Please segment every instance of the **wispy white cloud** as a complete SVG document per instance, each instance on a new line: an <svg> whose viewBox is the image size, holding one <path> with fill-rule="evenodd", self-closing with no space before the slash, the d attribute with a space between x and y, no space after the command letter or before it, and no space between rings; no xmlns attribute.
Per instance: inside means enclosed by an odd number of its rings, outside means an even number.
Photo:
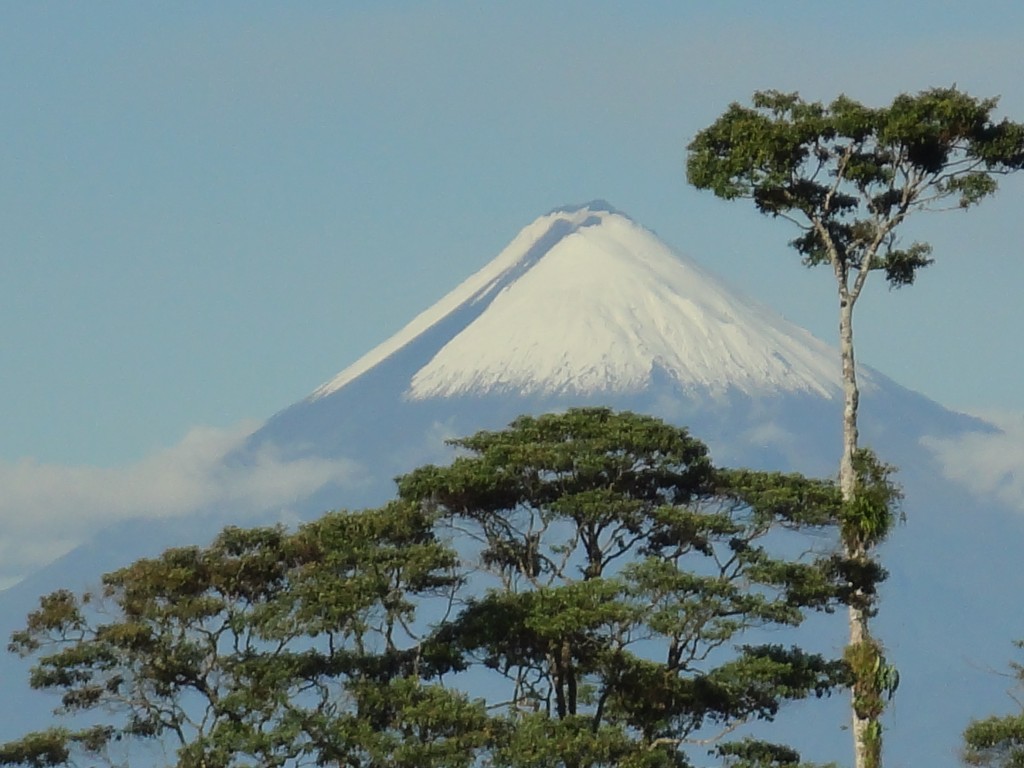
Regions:
<svg viewBox="0 0 1024 768"><path fill-rule="evenodd" d="M954 438L925 438L921 442L933 452L942 464L944 475L974 492L988 494L1011 506L1024 512L1024 412L990 411L975 413L1001 430L991 433L973 432Z"/></svg>
<svg viewBox="0 0 1024 768"><path fill-rule="evenodd" d="M230 429L194 428L177 444L127 466L110 468L43 464L28 459L0 465L0 589L15 582L25 574L73 549L106 525L128 519L165 519L185 516L207 508L247 509L255 513L285 509L329 482L340 483L355 481L359 469L353 461L312 458L285 461L271 448L264 448L244 464L223 461L252 432L253 424L242 424Z"/></svg>

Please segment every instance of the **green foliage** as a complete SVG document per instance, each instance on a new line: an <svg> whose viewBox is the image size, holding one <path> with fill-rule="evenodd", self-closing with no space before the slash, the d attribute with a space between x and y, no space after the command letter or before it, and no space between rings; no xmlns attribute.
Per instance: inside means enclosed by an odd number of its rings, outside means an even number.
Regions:
<svg viewBox="0 0 1024 768"><path fill-rule="evenodd" d="M868 638L858 643L848 646L843 657L851 672L854 691L854 708L863 719L876 720L883 710L885 699L891 699L899 684L899 676L897 670L885 661L880 644L872 638Z"/></svg>
<svg viewBox="0 0 1024 768"><path fill-rule="evenodd" d="M454 441L464 452L447 467L427 466L399 479L399 500L381 509L327 515L296 530L227 528L210 546L175 549L109 574L98 592L77 596L62 590L44 598L12 641L12 650L35 657L31 685L61 693L60 715L99 717L104 726L77 731L57 726L0 747L0 765L56 766L82 759L119 761L127 743L152 741L176 751L176 766L296 766L306 764L417 767L523 766L678 768L691 765L696 744L722 743L722 736L750 721L772 719L786 701L828 694L848 678L849 664L792 647L741 643L748 629L799 625L808 609L831 610L848 597L851 564L833 554L807 554L806 531L839 533L846 509L834 484L791 475L715 468L700 441L655 419L600 408L514 421L510 428ZM794 766L799 757L784 748L746 740L718 753L733 766Z"/></svg>
<svg viewBox="0 0 1024 768"><path fill-rule="evenodd" d="M454 443L467 452L447 467L424 467L398 480L401 499L422 505L474 547L463 552L464 561L479 568L478 583L488 586L468 599L465 610L441 628L437 639L482 662L495 679L488 688L507 691L503 715L514 723L531 723L533 750L512 765L687 765L685 745L753 719L771 719L785 700L825 694L846 677L845 665L794 649L736 646L734 641L750 628L799 624L806 608L832 609L845 586L833 556L794 558L781 555L787 535L799 538L810 529L836 529L843 510L835 485L791 475L714 468L703 445L681 430L651 418L599 409L583 409L555 415L521 418L503 432L484 432Z"/></svg>
<svg viewBox="0 0 1024 768"><path fill-rule="evenodd" d="M970 765L988 768L1021 768L1024 764L1024 712L1003 716L994 716L971 722L964 733L964 761ZM1011 668L1019 686L1024 684L1024 666L1012 662ZM1014 644L1019 648L1024 648L1024 642L1019 641Z"/></svg>
<svg viewBox="0 0 1024 768"><path fill-rule="evenodd" d="M72 731L62 728L54 728L49 731L30 734L18 742L0 746L0 764L5 765L14 764L42 768L67 764L73 748L79 744L85 745L86 749L93 750L108 737L107 729L99 728L80 731Z"/></svg>
<svg viewBox="0 0 1024 768"><path fill-rule="evenodd" d="M809 764L801 762L799 753L787 746L749 739L723 745L716 749L717 755L723 759L723 763L726 768L812 768ZM830 768L835 768L834 764L830 764Z"/></svg>
<svg viewBox="0 0 1024 768"><path fill-rule="evenodd" d="M886 108L869 108L843 95L828 104L803 101L798 95L769 91L755 93L751 108L734 103L715 123L697 134L688 147L687 175L691 184L725 199L749 198L763 214L785 217L800 226L803 232L792 243L807 265L830 263L844 281L851 271L883 270L893 288L912 283L918 269L931 263L929 245L918 243L899 249L896 229L912 212L952 206L967 209L997 192L997 175L1024 168L1024 125L991 117L998 100L975 98L952 87L900 95Z"/></svg>
<svg viewBox="0 0 1024 768"><path fill-rule="evenodd" d="M964 738L967 745L964 754L965 761L970 765L983 766L992 766L998 768L1019 768L1024 765L1024 714L999 717L992 717L972 722L965 731Z"/></svg>
<svg viewBox="0 0 1024 768"><path fill-rule="evenodd" d="M109 727L76 733L56 727L2 747L0 764L61 765L79 754L100 759L121 742L158 742L178 749L178 766L292 765L305 754L326 752L331 746L340 709L369 708L359 696L368 679L376 686L394 687L417 670L416 642L402 627L414 617L414 601L455 589L454 554L434 538L431 520L413 507L395 503L383 509L350 514L333 512L291 534L281 529L226 529L211 546L175 549L104 576L102 590L77 597L63 591L44 598L23 629L12 637L11 650L36 656L31 686L61 692L60 715L105 711ZM455 692L425 690L457 707L462 700ZM379 712L376 725L383 731L394 724Z"/></svg>
<svg viewBox="0 0 1024 768"><path fill-rule="evenodd" d="M494 756L494 765L503 768L547 768L551 766L565 766L569 768L617 768L621 766L634 766L638 768L681 768L687 764L663 749L647 749L637 744L635 739L619 724L600 724L596 729L590 717L572 715L561 718L551 718L547 713L533 712L504 720L505 733Z"/></svg>
<svg viewBox="0 0 1024 768"><path fill-rule="evenodd" d="M861 449L853 456L856 481L854 496L844 502L841 529L843 540L849 550L862 552L870 550L885 540L899 518L898 504L902 497L902 492L890 477L896 472L892 466L879 461L870 449Z"/></svg>

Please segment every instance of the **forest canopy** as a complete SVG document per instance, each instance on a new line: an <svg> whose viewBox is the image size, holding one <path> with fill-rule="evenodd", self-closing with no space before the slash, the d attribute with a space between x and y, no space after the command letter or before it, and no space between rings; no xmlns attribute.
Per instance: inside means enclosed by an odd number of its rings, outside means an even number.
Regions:
<svg viewBox="0 0 1024 768"><path fill-rule="evenodd" d="M165 761L178 766L503 766L512 767L688 766L712 753L723 764L737 766L797 765L800 756L791 747L755 740L742 727L771 719L787 701L828 694L848 681L847 664L794 646L748 642L749 630L798 626L808 610L831 610L856 594L870 593L883 573L855 573L835 549L843 501L834 483L785 474L716 468L703 444L684 430L649 417L596 408L537 417L521 417L506 429L453 441L461 454L448 466L425 466L398 480L398 499L379 509L331 512L298 528L225 529L211 545L174 549L106 575L97 591L76 594L61 590L45 597L12 641L10 649L34 659L31 685L60 693L59 724L0 746L0 765L48 766L106 762L140 764L158 747Z"/></svg>

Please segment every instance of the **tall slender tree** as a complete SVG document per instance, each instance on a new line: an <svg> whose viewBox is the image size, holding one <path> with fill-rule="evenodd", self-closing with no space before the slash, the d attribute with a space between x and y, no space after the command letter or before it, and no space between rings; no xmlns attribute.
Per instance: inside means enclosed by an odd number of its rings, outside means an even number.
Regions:
<svg viewBox="0 0 1024 768"><path fill-rule="evenodd" d="M997 98L978 99L951 87L900 95L887 107L873 109L842 95L829 104L803 101L799 95L772 91L754 93L752 108L734 103L712 125L697 134L688 147L687 174L690 183L725 199L751 199L760 213L788 220L800 229L792 244L807 266L828 265L833 272L838 296L840 353L844 395L843 440L838 480L848 508L842 537L849 557L867 562L893 522L887 506L859 493L864 480L878 472L860 451L858 439L858 387L855 361L853 311L872 272L881 272L891 288L912 284L918 270L932 263L930 245L918 241L902 247L899 229L914 212L972 207L997 191L997 177L1024 167L1024 124L993 119ZM871 636L868 620L874 609L869 601L854 601L849 609L850 643L847 654L854 672L852 716L857 768L876 768L881 762L881 693L895 681L881 656L881 645Z"/></svg>

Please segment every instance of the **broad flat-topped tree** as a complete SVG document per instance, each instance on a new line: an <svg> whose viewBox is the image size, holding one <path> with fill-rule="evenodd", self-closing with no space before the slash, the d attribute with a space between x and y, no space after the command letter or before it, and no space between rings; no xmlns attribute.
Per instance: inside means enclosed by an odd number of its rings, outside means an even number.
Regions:
<svg viewBox="0 0 1024 768"><path fill-rule="evenodd" d="M850 557L867 560L873 547L884 538L892 518L881 506L855 503L859 483L857 410L859 397L854 354L853 310L872 272L881 272L891 288L912 284L919 269L931 263L931 246L923 242L900 243L900 227L914 212L970 208L996 192L998 176L1024 167L1024 124L992 118L998 99L978 99L951 87L900 95L887 107L871 108L843 95L827 105L802 100L799 95L770 91L755 93L752 107L734 104L713 124L698 134L688 147L687 174L690 183L726 199L750 199L761 213L793 222L801 232L791 243L807 266L827 264L834 272L839 302L839 332L844 392L843 443L839 473L840 487L850 507L843 537ZM877 704L880 680L859 679L855 686L853 719L858 768L872 768L880 763L881 737ZM867 621L872 611L851 607L850 656L862 660L866 669L885 668L878 643L869 636ZM873 655L880 664L866 663ZM867 698L872 706L858 706ZM881 675L883 684L893 676Z"/></svg>
<svg viewBox="0 0 1024 768"><path fill-rule="evenodd" d="M338 766L417 768L683 768L706 763L709 748L730 768L777 768L800 763L793 748L729 735L750 721L769 721L787 701L826 694L847 682L844 663L791 646L743 644L749 629L797 626L807 610L828 610L848 600L849 562L832 552L812 553L805 535L813 529L833 540L842 503L836 484L792 475L715 468L702 444L685 431L649 417L592 409L518 420L508 429L455 441L465 452L450 465L423 467L400 480L400 500L378 510L328 514L292 533L279 529L227 530L209 546L178 549L107 575L100 592L76 596L63 590L44 598L11 648L35 659L31 685L61 694L53 726L0 746L0 765L145 764L146 747L165 750L162 763L183 768Z"/></svg>
<svg viewBox="0 0 1024 768"><path fill-rule="evenodd" d="M729 742L726 737L747 722L771 719L787 700L823 695L845 679L845 665L793 647L741 644L748 629L799 625L806 609L829 609L844 598L846 563L832 553L810 554L805 537L810 529L834 533L842 503L835 484L791 475L715 468L704 445L684 430L648 417L596 408L516 420L508 429L454 441L468 453L446 467L424 467L398 481L402 501L424 504L457 533L467 566L476 563L477 581L461 612L439 631L436 640L477 663L477 675L487 672L488 710L495 714L493 764L513 768L566 767L687 768L713 748L727 765L765 767L800 762L793 749L751 740Z"/></svg>

